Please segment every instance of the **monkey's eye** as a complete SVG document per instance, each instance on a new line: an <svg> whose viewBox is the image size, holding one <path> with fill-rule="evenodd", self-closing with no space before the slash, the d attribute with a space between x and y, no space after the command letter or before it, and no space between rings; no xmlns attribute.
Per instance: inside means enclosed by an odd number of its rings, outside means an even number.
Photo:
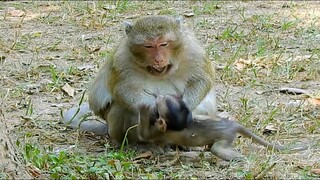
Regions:
<svg viewBox="0 0 320 180"><path fill-rule="evenodd" d="M153 46L151 45L144 45L145 48L153 48Z"/></svg>
<svg viewBox="0 0 320 180"><path fill-rule="evenodd" d="M165 42L167 43L163 43L159 45L163 47L164 47L168 45L170 43Z"/></svg>

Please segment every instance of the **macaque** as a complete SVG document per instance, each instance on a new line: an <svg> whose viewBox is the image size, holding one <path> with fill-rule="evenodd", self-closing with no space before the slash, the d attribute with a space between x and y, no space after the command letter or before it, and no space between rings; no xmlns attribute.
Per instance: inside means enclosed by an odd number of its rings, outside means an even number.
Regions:
<svg viewBox="0 0 320 180"><path fill-rule="evenodd" d="M214 116L216 113L216 99L214 87L214 69L210 60L206 59L206 54L200 43L196 38L192 31L182 24L181 19L164 16L148 16L137 19L135 23L125 23L125 31L126 35L116 49L114 55L106 61L99 71L91 86L89 93L89 105L91 110L107 122L107 130L110 137L120 143L123 141L126 131L132 126L138 123L139 108L141 104L153 106L155 102L154 98L144 92L144 90L161 94L174 94L177 88L184 93L183 100L189 109L195 114L209 115ZM138 132L133 129L129 131L127 138L130 144L134 144L139 143ZM185 125L177 125L169 123L168 128L174 130L180 130ZM73 117L76 112L73 110L69 110L64 113L65 117ZM78 122L84 111L80 111L82 114L76 115L73 121ZM71 118L63 118L64 123L70 122Z"/></svg>
<svg viewBox="0 0 320 180"><path fill-rule="evenodd" d="M166 145L171 144L190 147L209 145L212 153L221 159L229 161L232 160L239 160L243 158L243 155L233 149L232 144L236 137L237 133L239 133L244 136L251 139L255 142L268 148L280 151L283 150L291 150L286 147L279 145L274 145L259 137L243 126L236 122L225 118L215 118L208 116L194 116L192 120L188 119L188 126L184 129L179 131L167 129L167 124L176 119L169 119L173 116L167 115L173 112L178 116L190 118L189 113L191 113L185 110L188 109L182 99L177 98L177 96L163 95L165 96L157 96L156 101L156 106L152 107L145 105L140 106L140 122L138 128L140 133L139 138ZM174 101L169 103L174 106L167 106L169 101ZM304 150L302 148L295 150ZM158 116L154 116L154 114L158 114Z"/></svg>

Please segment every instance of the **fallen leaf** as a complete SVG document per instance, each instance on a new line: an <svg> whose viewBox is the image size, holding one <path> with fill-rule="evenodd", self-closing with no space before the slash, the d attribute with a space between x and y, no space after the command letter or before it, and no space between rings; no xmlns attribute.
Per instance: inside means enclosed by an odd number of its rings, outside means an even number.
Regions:
<svg viewBox="0 0 320 180"><path fill-rule="evenodd" d="M14 7L9 7L8 10L9 15L13 17L21 17L26 13L24 11L15 9Z"/></svg>
<svg viewBox="0 0 320 180"><path fill-rule="evenodd" d="M116 160L115 163L115 167L118 172L121 171L122 167L121 164L119 160Z"/></svg>
<svg viewBox="0 0 320 180"><path fill-rule="evenodd" d="M289 57L287 60L287 62L293 62L300 61L304 61L311 58L313 56L311 55L302 55L304 56L299 56Z"/></svg>
<svg viewBox="0 0 320 180"><path fill-rule="evenodd" d="M312 105L319 106L320 106L320 99L316 98L309 98L307 99L309 103L310 102Z"/></svg>
<svg viewBox="0 0 320 180"><path fill-rule="evenodd" d="M283 87L279 89L279 92L282 93L294 95L305 94L309 95L307 94L309 94L308 91L302 89L294 88L287 87Z"/></svg>
<svg viewBox="0 0 320 180"><path fill-rule="evenodd" d="M263 134L270 134L274 132L274 131L278 131L277 130L274 125L270 124L266 126L263 131Z"/></svg>
<svg viewBox="0 0 320 180"><path fill-rule="evenodd" d="M270 130L276 131L277 130L274 125L267 125L265 128L265 129Z"/></svg>
<svg viewBox="0 0 320 180"><path fill-rule="evenodd" d="M41 37L42 36L42 32L35 32L30 36L34 38Z"/></svg>
<svg viewBox="0 0 320 180"><path fill-rule="evenodd" d="M52 12L57 11L61 8L59 6L47 5L49 6L41 7L41 11L44 12Z"/></svg>
<svg viewBox="0 0 320 180"><path fill-rule="evenodd" d="M67 82L62 88L62 90L66 92L69 96L74 97L75 89L74 91L74 87L73 89Z"/></svg>
<svg viewBox="0 0 320 180"><path fill-rule="evenodd" d="M53 103L49 106L54 107L63 107L65 105L63 104L59 104Z"/></svg>
<svg viewBox="0 0 320 180"><path fill-rule="evenodd" d="M86 47L86 50L90 52L88 53L93 53L98 51L102 48L100 47Z"/></svg>
<svg viewBox="0 0 320 180"><path fill-rule="evenodd" d="M133 159L135 160L144 159L148 159L153 155L151 151L147 151L145 152L141 154L140 154Z"/></svg>
<svg viewBox="0 0 320 180"><path fill-rule="evenodd" d="M33 166L31 166L33 167L29 166L28 165L27 170L33 177L37 178L41 175L41 171L37 168Z"/></svg>
<svg viewBox="0 0 320 180"><path fill-rule="evenodd" d="M26 21L34 19L40 16L40 13L34 13L30 11L26 11L18 10L13 7L9 7L7 10L9 16L8 16L10 20L15 21L20 21L22 17L24 21Z"/></svg>
<svg viewBox="0 0 320 180"><path fill-rule="evenodd" d="M291 100L287 103L285 103L287 107L301 107L305 104L305 100Z"/></svg>
<svg viewBox="0 0 320 180"><path fill-rule="evenodd" d="M119 160L111 159L113 160L109 160L108 163L110 165L116 166L114 167L117 169L115 170L120 171L122 167L120 161Z"/></svg>
<svg viewBox="0 0 320 180"><path fill-rule="evenodd" d="M184 16L186 17L190 17L194 16L194 13L192 12L187 12L189 13L185 13Z"/></svg>
<svg viewBox="0 0 320 180"><path fill-rule="evenodd" d="M256 94L261 95L266 92L264 91L255 91Z"/></svg>
<svg viewBox="0 0 320 180"><path fill-rule="evenodd" d="M310 173L316 174L319 174L320 176L320 169L312 169L311 168Z"/></svg>
<svg viewBox="0 0 320 180"><path fill-rule="evenodd" d="M246 68L246 67L250 67L252 64L252 60L248 59L243 59L241 58L236 61L234 63L235 68L240 71Z"/></svg>
<svg viewBox="0 0 320 180"><path fill-rule="evenodd" d="M114 5L107 5L103 7L103 9L108 10L112 10L116 9L116 6Z"/></svg>
<svg viewBox="0 0 320 180"><path fill-rule="evenodd" d="M26 17L25 16L24 21L27 21L40 17L40 14L38 13L27 12Z"/></svg>
<svg viewBox="0 0 320 180"><path fill-rule="evenodd" d="M92 65L81 65L83 66L79 66L76 68L80 71L89 70L89 69L93 69L95 67Z"/></svg>

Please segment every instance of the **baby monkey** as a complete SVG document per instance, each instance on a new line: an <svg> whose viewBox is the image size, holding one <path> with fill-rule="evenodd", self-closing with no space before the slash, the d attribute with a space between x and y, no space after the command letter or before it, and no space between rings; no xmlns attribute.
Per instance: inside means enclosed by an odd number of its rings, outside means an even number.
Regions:
<svg viewBox="0 0 320 180"><path fill-rule="evenodd" d="M155 107L141 106L140 111L140 118L139 131L144 130L140 135L144 140L149 138L155 142L163 144L172 144L190 147L209 145L212 153L221 159L229 161L235 159L239 159L243 158L243 155L233 149L232 143L236 138L236 134L239 133L244 136L251 139L255 142L264 146L270 149L274 149L279 151L288 149L287 147L279 145L273 145L262 138L256 135L246 128L238 123L225 118L215 118L208 116L192 116L190 111L182 100L182 96L170 95L155 95L156 99L156 103ZM185 127L181 130L173 130L169 128L168 124L174 124L176 120L171 117L178 117L180 123L184 121Z"/></svg>

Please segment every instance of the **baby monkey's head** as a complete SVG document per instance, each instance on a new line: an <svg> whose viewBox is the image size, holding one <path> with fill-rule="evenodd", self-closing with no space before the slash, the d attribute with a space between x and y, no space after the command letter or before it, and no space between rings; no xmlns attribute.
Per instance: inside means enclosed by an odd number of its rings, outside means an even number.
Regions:
<svg viewBox="0 0 320 180"><path fill-rule="evenodd" d="M165 120L167 124L167 129L170 130L180 131L187 127L192 120L192 114L191 112L183 100L183 96L181 95L157 95L153 94L156 99L155 101L156 103L156 110L158 114L159 118L161 118Z"/></svg>

